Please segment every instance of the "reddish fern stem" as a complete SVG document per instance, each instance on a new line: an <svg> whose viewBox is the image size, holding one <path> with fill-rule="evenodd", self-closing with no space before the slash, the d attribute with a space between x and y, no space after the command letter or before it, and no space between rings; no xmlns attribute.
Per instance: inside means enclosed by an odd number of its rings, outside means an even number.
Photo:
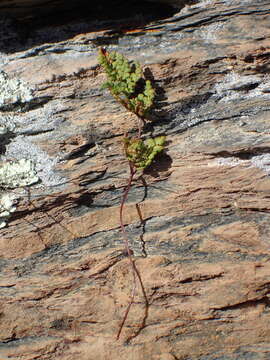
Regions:
<svg viewBox="0 0 270 360"><path fill-rule="evenodd" d="M134 300L136 289L136 275L139 281L145 301L146 308L148 305L148 300L146 294L140 274L132 257L132 252L129 246L129 243L127 233L125 229L123 218L123 214L124 206L128 196L134 177L136 173L136 170L133 165L129 162L130 171L130 175L128 181L127 187L126 187L121 201L120 208L120 223L121 229L124 239L125 248L128 255L129 261L132 269L133 277L133 286L130 300L119 328L117 335L117 341L121 334L124 325L128 316L129 312Z"/></svg>
<svg viewBox="0 0 270 360"><path fill-rule="evenodd" d="M131 249L129 248L128 237L125 228L123 220L123 214L124 206L128 196L132 183L133 180L136 173L136 170L131 163L129 163L130 171L130 175L128 181L127 187L126 187L121 201L120 208L120 224L121 228L124 238L125 248L127 253L130 258L132 255Z"/></svg>

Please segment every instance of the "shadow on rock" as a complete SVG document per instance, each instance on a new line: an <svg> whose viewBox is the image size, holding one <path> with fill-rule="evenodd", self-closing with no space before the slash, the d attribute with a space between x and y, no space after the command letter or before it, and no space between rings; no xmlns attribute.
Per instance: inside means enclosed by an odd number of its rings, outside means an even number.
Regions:
<svg viewBox="0 0 270 360"><path fill-rule="evenodd" d="M118 0L114 1L113 6L105 0L94 1L79 0L75 1L56 2L52 1L50 5L47 2L31 8L31 6L24 6L22 1L19 7L13 6L9 8L0 9L1 14L0 21L0 48L3 53L12 53L20 51L24 51L33 47L49 43L55 43L67 40L79 34L108 30L112 31L115 35L105 37L107 42L117 42L122 32L143 27L150 22L167 18L173 16L178 10L170 3L142 1L133 0L129 1Z"/></svg>

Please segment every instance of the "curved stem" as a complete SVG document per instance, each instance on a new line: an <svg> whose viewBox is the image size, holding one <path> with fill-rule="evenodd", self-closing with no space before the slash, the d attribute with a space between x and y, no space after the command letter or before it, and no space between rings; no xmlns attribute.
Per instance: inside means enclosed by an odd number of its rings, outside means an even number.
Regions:
<svg viewBox="0 0 270 360"><path fill-rule="evenodd" d="M125 248L132 268L133 278L133 287L130 301L125 313L125 314L119 328L117 335L117 339L119 339L121 332L126 320L131 306L133 302L136 290L136 272L134 268L135 266L134 262L132 258L132 253L130 248L129 245L127 233L125 229L123 218L123 215L124 205L127 199L135 173L136 173L136 169L134 169L131 163L129 163L130 169L130 175L128 181L127 187L126 187L121 201L120 208L120 223L121 229L124 239Z"/></svg>
<svg viewBox="0 0 270 360"><path fill-rule="evenodd" d="M129 246L129 243L127 233L125 229L123 218L123 214L124 206L128 196L134 177L136 173L136 170L131 163L129 163L130 169L130 174L127 186L125 190L121 201L120 210L120 223L121 229L124 239L125 248L127 253L132 270L133 276L133 286L130 300L119 328L117 335L117 340L118 340L122 331L123 327L125 323L131 307L133 303L136 291L136 275L140 285L145 301L146 308L148 306L148 302L146 294L140 274L132 257L132 252Z"/></svg>
<svg viewBox="0 0 270 360"><path fill-rule="evenodd" d="M126 187L121 201L120 208L120 223L122 234L123 232L125 247L126 251L129 257L133 256L132 255L131 249L129 247L127 232L126 232L123 220L123 215L124 205L127 199L129 191L130 191L131 185L136 172L136 168L135 170L131 163L129 163L130 169L130 175L128 181L127 187Z"/></svg>

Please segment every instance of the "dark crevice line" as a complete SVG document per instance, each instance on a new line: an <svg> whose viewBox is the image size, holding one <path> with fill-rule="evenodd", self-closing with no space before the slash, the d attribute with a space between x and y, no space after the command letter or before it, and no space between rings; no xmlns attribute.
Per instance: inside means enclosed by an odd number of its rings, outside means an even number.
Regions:
<svg viewBox="0 0 270 360"><path fill-rule="evenodd" d="M219 307L213 308L210 309L220 311L236 310L241 309L247 307L251 307L255 305L261 304L265 304L268 308L270 305L270 300L268 296L263 296L263 297L255 299L249 300L231 305L226 306L218 308Z"/></svg>
<svg viewBox="0 0 270 360"><path fill-rule="evenodd" d="M226 150L214 153L205 153L208 155L214 155L215 157L219 157L224 158L233 157L238 158L242 160L249 160L253 158L254 157L270 153L270 147L256 147L256 146L251 149L244 149L239 151L233 152L235 151L230 151Z"/></svg>
<svg viewBox="0 0 270 360"><path fill-rule="evenodd" d="M214 279L223 277L224 272L222 272L218 274L208 275L200 275L197 277L189 277L183 280L182 280L178 282L182 284L187 283L198 282L212 280Z"/></svg>
<svg viewBox="0 0 270 360"><path fill-rule="evenodd" d="M176 28L169 29L174 32L194 27L193 31L197 29L195 28L200 25L206 25L210 23L212 23L212 21L220 18L222 21L226 21L225 17L229 17L235 15L244 16L256 13L263 15L270 14L270 10L264 10L260 11L256 10L255 10L248 12L248 11L241 13L243 12L236 11L232 11L228 13L223 13L210 16L206 17L207 18L197 20L192 23L186 24L181 25Z"/></svg>

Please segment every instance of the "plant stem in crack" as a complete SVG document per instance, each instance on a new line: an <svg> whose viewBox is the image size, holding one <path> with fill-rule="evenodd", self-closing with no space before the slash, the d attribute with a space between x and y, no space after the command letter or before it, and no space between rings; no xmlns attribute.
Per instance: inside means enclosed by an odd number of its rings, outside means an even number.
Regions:
<svg viewBox="0 0 270 360"><path fill-rule="evenodd" d="M133 286L131 294L131 297L123 318L118 331L117 336L117 341L121 334L124 325L128 316L131 307L134 301L136 290L137 283L136 278L138 279L144 297L145 303L146 308L148 308L148 300L146 294L140 274L137 268L134 260L132 257L132 252L129 246L129 243L127 233L125 229L123 218L123 214L124 206L128 196L134 177L136 173L136 169L130 161L129 163L130 171L130 175L128 181L127 187L125 188L120 207L120 223L121 229L124 239L125 248L127 253L132 270L133 278ZM144 326L145 319L142 325Z"/></svg>

